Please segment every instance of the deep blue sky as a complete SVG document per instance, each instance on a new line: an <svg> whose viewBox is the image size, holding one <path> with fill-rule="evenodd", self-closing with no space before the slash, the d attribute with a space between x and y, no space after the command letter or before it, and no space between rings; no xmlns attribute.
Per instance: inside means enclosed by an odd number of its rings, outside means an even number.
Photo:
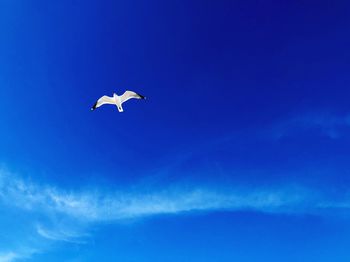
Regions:
<svg viewBox="0 0 350 262"><path fill-rule="evenodd" d="M320 262L349 261L350 227L348 210L350 206L350 118L349 89L350 33L349 4L344 1L172 1L8 1L0 2L0 229L0 261L98 261L153 262L311 261ZM119 113L114 106L104 106L91 113L90 106L102 95L120 94L129 89L147 96L146 101L130 101L124 105L125 113Z"/></svg>

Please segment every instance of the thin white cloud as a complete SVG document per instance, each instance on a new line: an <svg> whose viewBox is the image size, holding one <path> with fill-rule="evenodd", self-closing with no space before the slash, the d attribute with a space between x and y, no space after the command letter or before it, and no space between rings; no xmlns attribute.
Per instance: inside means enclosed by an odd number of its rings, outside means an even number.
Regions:
<svg viewBox="0 0 350 262"><path fill-rule="evenodd" d="M291 213L308 213L320 207L321 200L319 196L313 192L295 186L264 189L242 189L226 188L216 189L205 187L170 187L166 189L144 192L141 187L140 190L107 192L106 190L93 190L68 191L25 181L8 172L0 171L0 204L28 212L41 214L45 219L41 221L31 221L37 238L50 242L59 241L79 244L83 244L87 241L85 232L89 230L90 226L97 223L119 221L142 218L148 216L171 214L180 214L186 212L194 212L198 211L205 212L251 210L260 212ZM0 259L4 261L13 261L21 258L18 252L4 254Z"/></svg>
<svg viewBox="0 0 350 262"><path fill-rule="evenodd" d="M87 242L82 240L82 238L85 235L80 233L69 231L71 230L57 228L51 229L49 229L41 225L37 225L36 230L38 234L39 235L44 238L49 240L56 241L60 241L72 243L77 244L84 244Z"/></svg>
<svg viewBox="0 0 350 262"><path fill-rule="evenodd" d="M0 200L12 206L28 210L39 212L46 212L59 213L80 220L87 222L99 222L132 218L138 218L146 216L164 214L175 214L183 212L196 211L233 210L256 210L266 212L286 212L295 209L300 209L301 204L305 203L306 191L296 187L287 189L272 190L256 189L251 191L245 190L216 190L194 187L190 189L166 189L150 193L128 192L112 192L107 193L89 192L68 192L63 190L59 190L48 186L41 186L26 182L12 177L10 179L3 176L0 185Z"/></svg>
<svg viewBox="0 0 350 262"><path fill-rule="evenodd" d="M14 261L20 257L19 255L13 252L10 252L6 253L0 254L0 262L10 262Z"/></svg>
<svg viewBox="0 0 350 262"><path fill-rule="evenodd" d="M11 251L0 253L0 262L9 262L26 260L31 258L31 256L37 253L38 253L38 251L34 249L25 248L18 251Z"/></svg>
<svg viewBox="0 0 350 262"><path fill-rule="evenodd" d="M303 131L317 130L327 137L334 139L340 138L344 134L344 130L350 128L350 115L339 115L328 113L308 113L302 115L293 117L287 120L276 125L272 128L272 132L276 138L279 138Z"/></svg>

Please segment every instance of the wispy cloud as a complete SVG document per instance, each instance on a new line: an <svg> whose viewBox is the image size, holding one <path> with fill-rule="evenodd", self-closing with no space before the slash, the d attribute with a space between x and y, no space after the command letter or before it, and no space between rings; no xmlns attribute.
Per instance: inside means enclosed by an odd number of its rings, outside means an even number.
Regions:
<svg viewBox="0 0 350 262"><path fill-rule="evenodd" d="M64 215L88 222L99 222L132 218L138 218L146 216L164 214L175 214L183 212L196 211L233 210L241 210L246 209L270 212L283 212L294 209L300 209L306 199L306 191L296 187L279 189L278 190L268 189L241 190L229 189L215 190L203 187L195 187L183 189L175 188L170 188L149 193L130 192L115 192L103 193L96 191L68 192L63 190L59 190L48 186L41 186L11 177L2 176L2 186L0 186L0 198L3 202L16 207L37 212L43 212L60 213ZM51 234L45 233L42 229L38 231L48 238L61 238Z"/></svg>
<svg viewBox="0 0 350 262"><path fill-rule="evenodd" d="M38 251L34 249L30 249L26 248L15 252L13 251L3 252L5 253L0 253L0 262L11 262L21 260L25 260L31 258L32 255L36 253L38 253Z"/></svg>
<svg viewBox="0 0 350 262"><path fill-rule="evenodd" d="M6 253L0 254L0 262L11 262L16 260L14 259L18 259L20 256L17 254L13 252L10 252Z"/></svg>
<svg viewBox="0 0 350 262"><path fill-rule="evenodd" d="M348 130L350 127L350 115L348 114L342 115L334 114L327 112L323 113L320 112L316 113L307 113L297 116L291 118L277 124L272 128L274 130L272 132L276 138L280 138L284 136L288 136L294 133L299 133L305 131L309 131L316 130L326 136L333 139L339 138L345 133L344 130Z"/></svg>
<svg viewBox="0 0 350 262"><path fill-rule="evenodd" d="M56 241L60 241L77 244L84 244L87 242L83 240L81 239L87 235L79 232L74 232L70 230L58 228L57 227L52 229L47 228L42 225L38 224L36 228L37 233L42 237L49 240Z"/></svg>
<svg viewBox="0 0 350 262"><path fill-rule="evenodd" d="M194 186L178 187L170 186L161 190L147 191L140 189L127 191L86 190L69 191L46 185L39 184L26 181L6 171L0 171L0 205L32 213L37 213L46 218L44 222L33 221L34 230L36 237L51 242L59 241L69 243L82 244L86 242L86 229L98 223L138 219L149 216L169 214L173 215L198 211L203 212L248 210L263 212L282 213L286 214L311 213L321 208L329 208L330 202L326 203L320 195L311 190L296 186L261 188L236 188L231 187L211 188L203 186ZM24 258L30 253L16 252L3 253L0 257L0 261L14 261Z"/></svg>

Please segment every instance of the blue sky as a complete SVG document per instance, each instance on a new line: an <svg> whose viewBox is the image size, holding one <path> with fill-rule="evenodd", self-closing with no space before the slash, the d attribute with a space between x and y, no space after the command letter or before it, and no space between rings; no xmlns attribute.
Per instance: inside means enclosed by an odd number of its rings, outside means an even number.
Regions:
<svg viewBox="0 0 350 262"><path fill-rule="evenodd" d="M349 4L342 1L289 1L158 1L5 1L0 1L0 95L2 99L0 110L0 262L25 261L123 261L127 262L188 261L194 262L217 261L314 261L320 262L349 261L350 226L349 219L350 195L349 150L350 146L349 71ZM124 105L124 114L109 105L92 112L89 108L101 95L122 94L127 88L147 96L147 101L130 101Z"/></svg>

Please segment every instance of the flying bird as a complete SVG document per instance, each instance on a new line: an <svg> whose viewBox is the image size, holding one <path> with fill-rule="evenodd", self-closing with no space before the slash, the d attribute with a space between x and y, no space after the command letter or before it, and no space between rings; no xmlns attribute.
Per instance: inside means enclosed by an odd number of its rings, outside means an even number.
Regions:
<svg viewBox="0 0 350 262"><path fill-rule="evenodd" d="M103 96L97 100L97 102L92 106L91 110L94 110L99 107L105 104L109 104L116 105L118 109L119 112L123 112L122 104L130 99L134 98L137 99L145 99L147 98L143 96L132 91L125 91L123 95L119 96L115 93L114 92L113 97L107 96Z"/></svg>

